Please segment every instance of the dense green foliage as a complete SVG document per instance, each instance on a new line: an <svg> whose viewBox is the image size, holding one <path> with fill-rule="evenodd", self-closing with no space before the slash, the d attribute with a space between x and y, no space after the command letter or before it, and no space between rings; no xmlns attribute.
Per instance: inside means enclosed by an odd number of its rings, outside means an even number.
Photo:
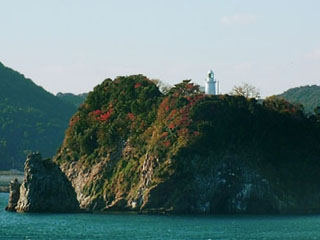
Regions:
<svg viewBox="0 0 320 240"><path fill-rule="evenodd" d="M313 116L309 117L304 114L301 107L275 97L268 98L261 104L255 99L229 95L210 96L202 94L198 87L186 80L172 88L166 95L162 95L154 83L141 75L126 77L120 77L114 80L108 79L94 89L88 96L85 102L71 120L64 143L56 157L56 161L61 164L80 163L88 169L100 164L101 170L92 181L88 181L83 189L83 193L108 202L121 198L136 199L149 187L151 192L154 186L166 183L156 197L168 202L186 198L187 191L194 191L192 184L197 174L202 173L203 176L213 171L215 165L227 156L231 157L254 168L271 182L275 188L290 194L299 194L310 193L319 181L317 176L320 169L320 131L318 119ZM169 192L171 196L162 197Z"/></svg>
<svg viewBox="0 0 320 240"><path fill-rule="evenodd" d="M88 95L87 93L78 94L78 95L70 93L64 93L59 92L56 96L67 103L72 104L76 107L78 108L85 100Z"/></svg>
<svg viewBox="0 0 320 240"><path fill-rule="evenodd" d="M306 86L303 86L295 88L291 88L278 96L282 97L292 103L303 104L304 108L307 113L314 113L314 109L319 106L320 106L320 86L314 85L310 85Z"/></svg>
<svg viewBox="0 0 320 240"><path fill-rule="evenodd" d="M78 112L74 115L70 121L69 129L66 134L65 142L69 149L75 153L88 155L92 154L96 155L98 152L112 152L116 150L118 146L122 144L123 140L129 137L131 141L136 141L138 136L145 131L148 126L153 122L156 114L157 105L161 94L157 87L149 80L141 75L126 77L120 77L115 80L107 79L100 85L95 88L93 92L90 92L84 104L81 105Z"/></svg>
<svg viewBox="0 0 320 240"><path fill-rule="evenodd" d="M253 167L274 183L278 181L277 187L285 191L292 191L291 194L300 194L311 189L319 183L318 174L320 170L320 132L319 123L314 116L307 117L300 106L275 97L267 98L261 105L256 99L247 99L241 96L230 96L226 95L216 96L206 96L196 93L192 94L186 93L181 94L180 90L179 94L175 93L165 98L160 105L158 117L155 123L155 129L162 129L155 136L160 136L153 143L156 149L154 153L162 159L175 159L173 168L175 172L175 182L180 185L178 190L188 186L187 182L191 182L195 175L193 166L197 167L197 174L202 171L204 176L217 163L207 158L211 154L220 156L230 155L234 157L243 155L247 156L240 160ZM193 158L189 156L201 156Z"/></svg>
<svg viewBox="0 0 320 240"><path fill-rule="evenodd" d="M33 83L30 79L26 79L23 75L7 67L0 63L0 169L6 169L15 168L22 169L26 154L32 151L41 151L45 157L49 157L53 156L63 139L65 129L68 125L68 121L76 109L73 105L64 102Z"/></svg>
<svg viewBox="0 0 320 240"><path fill-rule="evenodd" d="M251 155L252 159L244 159L264 173L269 179L276 178L280 178L284 188L291 182L295 182L295 178L301 179L301 185L312 182L318 182L318 172L320 169L320 160L318 156L320 152L320 133L319 124L313 117L309 118L305 116L301 109L285 101L280 101L276 98L270 98L265 100L262 105L257 103L255 99L248 100L242 97L222 96L212 96L200 101L192 110L192 116L194 128L201 133L200 138L187 149L188 154L197 152L200 155L207 154L209 149L217 154L226 152L240 154L245 153ZM206 168L210 163L201 163ZM293 191L298 190L291 186Z"/></svg>

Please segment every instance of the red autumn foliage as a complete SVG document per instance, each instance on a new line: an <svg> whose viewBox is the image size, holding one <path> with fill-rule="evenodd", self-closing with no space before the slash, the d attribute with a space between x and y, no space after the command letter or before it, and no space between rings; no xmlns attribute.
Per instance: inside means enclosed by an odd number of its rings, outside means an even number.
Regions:
<svg viewBox="0 0 320 240"><path fill-rule="evenodd" d="M101 115L101 113L102 113L100 109L99 109L97 110L96 110L92 112L94 114L92 115L98 116L96 115Z"/></svg>
<svg viewBox="0 0 320 240"><path fill-rule="evenodd" d="M170 114L169 117L169 119L173 119L178 111L177 109L173 109Z"/></svg>
<svg viewBox="0 0 320 240"><path fill-rule="evenodd" d="M127 117L132 121L136 120L135 119L135 115L134 114L130 112L130 113L127 114Z"/></svg>
<svg viewBox="0 0 320 240"><path fill-rule="evenodd" d="M107 121L111 116L113 112L113 108L110 108L107 112L103 114L99 117L100 121Z"/></svg>
<svg viewBox="0 0 320 240"><path fill-rule="evenodd" d="M165 137L168 136L168 132L163 132L161 136L161 137Z"/></svg>
<svg viewBox="0 0 320 240"><path fill-rule="evenodd" d="M103 121L107 121L110 117L111 116L110 112L107 112L105 113L100 116L100 120Z"/></svg>
<svg viewBox="0 0 320 240"><path fill-rule="evenodd" d="M174 115L179 111L177 109L173 109L171 113L173 115Z"/></svg>
<svg viewBox="0 0 320 240"><path fill-rule="evenodd" d="M141 87L143 85L140 83L136 83L134 87L135 89Z"/></svg>
<svg viewBox="0 0 320 240"><path fill-rule="evenodd" d="M181 128L183 129L178 130L178 136L184 136L188 135L189 131L189 129L185 128Z"/></svg>
<svg viewBox="0 0 320 240"><path fill-rule="evenodd" d="M169 99L167 96L161 103L159 107L159 111L158 112L160 118L161 116L161 118L165 116L166 112L165 109L168 105L169 101Z"/></svg>
<svg viewBox="0 0 320 240"><path fill-rule="evenodd" d="M192 119L190 117L190 113L193 106L199 101L204 98L205 98L205 94L200 94L196 95L192 95L184 96L184 98L188 100L186 105L173 109L172 107L176 106L176 102L177 100L174 95L170 97L165 98L160 105L159 109L158 116L163 117L163 119L171 131L177 131L177 136L187 138L191 137L191 133L194 136L199 136L201 132L195 131L191 131L189 128L192 123ZM168 136L168 132L165 132L159 135L162 139ZM166 142L165 144L167 145L170 143Z"/></svg>
<svg viewBox="0 0 320 240"><path fill-rule="evenodd" d="M163 144L165 147L169 147L171 144L170 140L163 142Z"/></svg>

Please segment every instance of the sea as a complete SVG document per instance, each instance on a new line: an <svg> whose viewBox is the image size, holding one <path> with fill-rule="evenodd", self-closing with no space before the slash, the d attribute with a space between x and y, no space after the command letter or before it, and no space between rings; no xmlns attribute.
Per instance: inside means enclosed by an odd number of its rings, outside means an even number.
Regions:
<svg viewBox="0 0 320 240"><path fill-rule="evenodd" d="M123 239L132 240L136 239L169 240L257 240L273 240L278 239L291 240L307 240L320 239L320 215L289 215L285 216L259 215L229 215L225 216L221 215L217 216L209 215L204 216L200 215L156 215L110 214L29 214L23 214L8 212L4 210L8 200L8 193L0 193L0 239L4 239L8 240L13 239L47 239L94 239Z"/></svg>

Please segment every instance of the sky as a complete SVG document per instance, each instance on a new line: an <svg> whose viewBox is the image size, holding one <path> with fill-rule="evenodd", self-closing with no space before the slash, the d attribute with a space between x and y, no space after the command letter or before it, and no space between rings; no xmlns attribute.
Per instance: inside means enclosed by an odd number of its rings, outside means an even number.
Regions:
<svg viewBox="0 0 320 240"><path fill-rule="evenodd" d="M0 0L0 62L18 71L52 93L63 92L81 93L90 91L105 79L134 74L143 74L150 78L160 79L164 83L171 85L178 83L185 79L192 79L195 83L203 85L209 69L213 69L220 84L220 92L229 93L234 86L248 83L258 88L264 97L280 93L290 88L306 85L320 84L320 33L319 29L320 17L320 0L312 0L163 0L159 1L139 0Z"/></svg>

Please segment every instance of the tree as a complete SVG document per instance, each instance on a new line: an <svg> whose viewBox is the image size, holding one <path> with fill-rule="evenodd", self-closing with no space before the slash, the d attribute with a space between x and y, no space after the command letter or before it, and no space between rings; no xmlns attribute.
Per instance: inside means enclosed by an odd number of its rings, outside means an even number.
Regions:
<svg viewBox="0 0 320 240"><path fill-rule="evenodd" d="M243 83L243 85L239 86L234 86L230 94L232 95L243 96L246 98L260 98L260 90L255 87L247 83Z"/></svg>
<svg viewBox="0 0 320 240"><path fill-rule="evenodd" d="M298 114L303 115L303 105L299 104L294 104L289 102L283 98L282 97L274 96L269 96L271 97L267 97L263 102L263 106L268 109L274 111L276 111L282 113Z"/></svg>
<svg viewBox="0 0 320 240"><path fill-rule="evenodd" d="M193 83L191 83L191 79L186 79L188 80L183 80L181 83L177 84L173 87L172 87L168 93L169 95L173 94L177 94L183 96L187 96L199 94L201 93L200 88L200 86Z"/></svg>
<svg viewBox="0 0 320 240"><path fill-rule="evenodd" d="M165 95L169 92L172 87L172 86L169 85L163 82L159 79L151 79L151 80L159 89L161 93Z"/></svg>

